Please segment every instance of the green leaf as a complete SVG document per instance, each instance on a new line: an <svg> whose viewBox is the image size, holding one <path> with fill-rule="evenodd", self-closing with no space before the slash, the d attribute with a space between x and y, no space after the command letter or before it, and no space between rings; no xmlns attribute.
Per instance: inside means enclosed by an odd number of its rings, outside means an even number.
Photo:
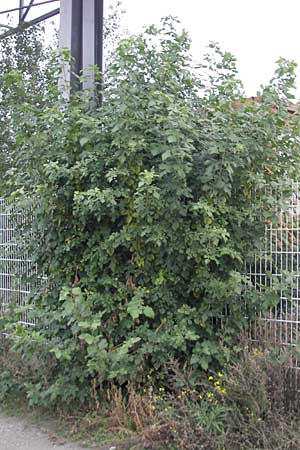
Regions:
<svg viewBox="0 0 300 450"><path fill-rule="evenodd" d="M143 310L144 315L149 318L153 319L155 316L154 310L150 307L149 306L145 306Z"/></svg>
<svg viewBox="0 0 300 450"><path fill-rule="evenodd" d="M79 336L80 339L85 341L88 345L92 345L97 339L98 338L87 333L84 333Z"/></svg>
<svg viewBox="0 0 300 450"><path fill-rule="evenodd" d="M137 319L142 313L143 315L143 308L142 299L137 297L135 297L129 303L127 307L127 312L129 313L133 320Z"/></svg>
<svg viewBox="0 0 300 450"><path fill-rule="evenodd" d="M90 140L88 137L82 137L80 140L80 144L82 147L86 145Z"/></svg>
<svg viewBox="0 0 300 450"><path fill-rule="evenodd" d="M168 150L162 153L162 161L164 161L171 157L172 155L171 150Z"/></svg>

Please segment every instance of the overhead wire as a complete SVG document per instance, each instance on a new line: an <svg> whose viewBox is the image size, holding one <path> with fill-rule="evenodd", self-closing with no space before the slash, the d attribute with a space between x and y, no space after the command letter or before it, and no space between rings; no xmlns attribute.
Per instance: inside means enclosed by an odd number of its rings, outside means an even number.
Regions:
<svg viewBox="0 0 300 450"><path fill-rule="evenodd" d="M25 9L30 9L33 7L39 6L43 5L60 1L61 0L44 0L46 1L36 3L30 2L30 4L28 5L23 5L25 6L10 9L1 11L0 9L0 14L4 14L12 12L19 11Z"/></svg>
<svg viewBox="0 0 300 450"><path fill-rule="evenodd" d="M55 15L59 14L60 10L60 8L56 9L36 18L30 21L26 22L21 22L17 27L10 29L2 34L0 34L0 40L2 40L9 36L24 30L45 20L55 16Z"/></svg>

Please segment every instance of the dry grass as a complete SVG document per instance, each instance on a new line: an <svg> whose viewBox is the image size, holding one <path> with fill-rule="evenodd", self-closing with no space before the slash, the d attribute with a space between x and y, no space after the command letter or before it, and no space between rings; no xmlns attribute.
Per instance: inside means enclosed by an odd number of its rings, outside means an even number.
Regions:
<svg viewBox="0 0 300 450"><path fill-rule="evenodd" d="M166 368L165 375L169 382L162 387L149 385L142 388L133 384L121 387L112 384L101 389L100 394L96 383L91 384L91 401L88 407L66 412L62 407L54 412L59 418L55 426L58 433L62 432L71 438L100 445L103 450L115 445L118 449L135 450L151 449L156 450L291 450L300 449L300 394L295 383L294 372L290 370L291 355L287 351L277 352L266 342L249 346L246 341L242 344L243 350L238 361L227 369L224 374L204 375L195 381L195 375L191 369L174 364ZM17 373L24 370L14 359L12 352L2 353L1 365ZM49 418L49 411L43 411ZM33 367L25 368L31 372Z"/></svg>

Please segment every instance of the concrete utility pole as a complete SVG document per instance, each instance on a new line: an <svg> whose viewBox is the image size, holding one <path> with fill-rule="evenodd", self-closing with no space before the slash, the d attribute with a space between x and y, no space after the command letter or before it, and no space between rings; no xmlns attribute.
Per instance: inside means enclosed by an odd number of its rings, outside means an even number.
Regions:
<svg viewBox="0 0 300 450"><path fill-rule="evenodd" d="M83 84L82 88L93 88L94 77L89 68L91 66L98 66L101 74L103 70L103 4L104 0L61 0L60 5L60 48L65 48L69 49L75 62L71 70L66 70L65 79L66 82L71 82L73 86L72 89L80 88L79 83L76 83L77 75L84 74L90 78Z"/></svg>
<svg viewBox="0 0 300 450"><path fill-rule="evenodd" d="M26 0L19 0L19 7L15 7L8 9L0 10L0 16L6 14L18 12L19 17L18 26L14 27L7 25L0 24L0 28L8 29L0 35L0 40L46 20L60 13L60 48L68 48L74 60L72 67L66 67L64 75L61 81L62 88L69 96L69 85L73 90L83 88L85 89L94 87L95 77L93 71L91 71L90 66L98 66L100 73L103 73L103 6L104 0ZM33 12L35 8L43 5L58 4L60 3L60 7L36 17L26 20L28 14ZM82 74L87 76L87 81L80 85L77 77ZM99 92L99 98L101 103L101 95Z"/></svg>

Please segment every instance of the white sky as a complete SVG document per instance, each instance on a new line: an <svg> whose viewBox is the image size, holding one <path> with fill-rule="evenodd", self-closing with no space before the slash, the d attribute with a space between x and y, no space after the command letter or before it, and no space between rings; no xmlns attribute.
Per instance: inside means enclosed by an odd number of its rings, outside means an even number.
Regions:
<svg viewBox="0 0 300 450"><path fill-rule="evenodd" d="M152 23L158 23L160 17L171 14L177 16L181 21L184 28L189 31L193 41L192 53L196 60L210 40L218 41L223 49L231 52L237 57L240 76L244 84L247 95L255 95L261 83L267 82L272 76L275 66L275 61L281 56L294 59L300 64L300 28L299 24L300 12L300 0L141 0L123 0L123 7L126 11L123 21L124 27L133 32L141 30L144 25ZM58 6L59 2L35 8L34 14L43 13ZM18 0L0 0L0 9L18 6ZM107 4L118 0L105 0ZM298 92L300 92L300 76L298 82ZM35 0L36 3L43 0Z"/></svg>

